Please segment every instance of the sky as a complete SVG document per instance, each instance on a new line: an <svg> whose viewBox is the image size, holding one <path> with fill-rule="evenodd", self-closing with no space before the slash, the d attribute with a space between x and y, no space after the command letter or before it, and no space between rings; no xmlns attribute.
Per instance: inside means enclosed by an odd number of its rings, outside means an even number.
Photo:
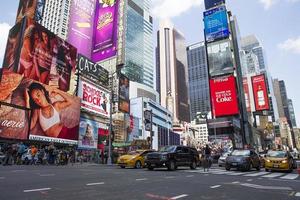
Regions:
<svg viewBox="0 0 300 200"><path fill-rule="evenodd" d="M300 126L300 90L298 85L300 81L300 53L300 0L226 0L227 7L237 18L240 30L241 36L245 36L253 34L257 36L265 49L266 55L267 65L273 78L277 78L285 81L288 93L288 97L293 100L296 117L298 126ZM154 20L154 35L158 27L159 20L166 18L170 19L174 23L175 27L185 35L187 45L193 44L198 42L203 41L203 19L202 15L204 10L203 0L153 0L152 13ZM10 0L0 7L0 31L1 35L0 40L0 63L2 63L8 32L10 28L14 25L19 0Z"/></svg>

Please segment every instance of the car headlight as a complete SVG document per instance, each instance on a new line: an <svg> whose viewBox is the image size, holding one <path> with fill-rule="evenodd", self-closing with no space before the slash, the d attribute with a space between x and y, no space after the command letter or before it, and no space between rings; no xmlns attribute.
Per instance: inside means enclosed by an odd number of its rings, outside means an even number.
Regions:
<svg viewBox="0 0 300 200"><path fill-rule="evenodd" d="M160 158L162 160L167 160L168 156L166 155L161 155Z"/></svg>
<svg viewBox="0 0 300 200"><path fill-rule="evenodd" d="M284 160L280 162L284 163L287 163L289 161L286 160Z"/></svg>
<svg viewBox="0 0 300 200"><path fill-rule="evenodd" d="M266 162L272 162L268 159L266 159Z"/></svg>

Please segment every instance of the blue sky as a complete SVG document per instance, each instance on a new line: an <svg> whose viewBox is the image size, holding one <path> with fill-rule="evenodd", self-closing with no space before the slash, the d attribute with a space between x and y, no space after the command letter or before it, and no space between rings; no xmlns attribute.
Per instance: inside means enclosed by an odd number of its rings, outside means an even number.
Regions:
<svg viewBox="0 0 300 200"><path fill-rule="evenodd" d="M227 7L237 17L242 37L251 34L255 34L260 40L265 49L267 58L267 64L273 78L277 78L285 80L288 92L288 96L293 100L298 124L300 127L300 90L298 85L300 81L300 46L300 0L227 0ZM204 8L202 0L153 0L153 14L155 18L155 29L157 29L157 25L160 18L170 18L178 29L185 34L187 45L192 44L203 40L203 26L202 15ZM1 33L0 42L0 64L2 62L9 26L13 26L15 19L19 0L8 0L5 5L0 7L0 29Z"/></svg>

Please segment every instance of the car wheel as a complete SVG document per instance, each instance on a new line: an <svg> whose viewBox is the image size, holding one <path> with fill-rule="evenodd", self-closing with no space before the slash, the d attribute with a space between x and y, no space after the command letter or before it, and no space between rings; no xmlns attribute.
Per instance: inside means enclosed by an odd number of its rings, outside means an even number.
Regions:
<svg viewBox="0 0 300 200"><path fill-rule="evenodd" d="M222 165L219 165L219 167L222 167Z"/></svg>
<svg viewBox="0 0 300 200"><path fill-rule="evenodd" d="M155 168L151 166L146 167L149 169L147 170L151 170L151 171Z"/></svg>
<svg viewBox="0 0 300 200"><path fill-rule="evenodd" d="M260 171L261 167L261 166L260 162L256 168L257 171Z"/></svg>
<svg viewBox="0 0 300 200"><path fill-rule="evenodd" d="M190 166L190 168L194 170L195 168L196 170L197 166L196 161L193 161Z"/></svg>
<svg viewBox="0 0 300 200"><path fill-rule="evenodd" d="M119 166L124 169L126 167L124 166Z"/></svg>
<svg viewBox="0 0 300 200"><path fill-rule="evenodd" d="M173 171L177 168L176 167L175 161L171 160L168 165L169 166L167 166L169 171Z"/></svg>
<svg viewBox="0 0 300 200"><path fill-rule="evenodd" d="M269 169L265 169L266 173L267 172L271 171Z"/></svg>
<svg viewBox="0 0 300 200"><path fill-rule="evenodd" d="M225 168L227 171L230 171L231 168L229 168L231 167L226 165Z"/></svg>
<svg viewBox="0 0 300 200"><path fill-rule="evenodd" d="M142 167L141 161L138 160L137 162L136 160L135 167L137 169L143 168Z"/></svg>

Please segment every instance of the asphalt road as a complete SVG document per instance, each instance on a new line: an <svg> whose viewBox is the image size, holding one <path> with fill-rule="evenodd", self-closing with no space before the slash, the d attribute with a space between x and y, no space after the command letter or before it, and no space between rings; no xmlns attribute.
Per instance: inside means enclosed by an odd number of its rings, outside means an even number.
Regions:
<svg viewBox="0 0 300 200"><path fill-rule="evenodd" d="M283 173L268 173L262 170L260 172L254 171L243 173L235 171L226 172L223 168L213 168L208 172L204 173L202 169L194 170L187 168L180 168L179 170L171 172L163 169L151 171L144 169L121 169L116 166L111 166L87 164L82 165L66 166L0 166L0 200L38 200L42 199L51 200L116 200L169 200L173 199L194 200L230 200L264 200L268 199L273 200L300 199L300 177L295 172L291 174Z"/></svg>

